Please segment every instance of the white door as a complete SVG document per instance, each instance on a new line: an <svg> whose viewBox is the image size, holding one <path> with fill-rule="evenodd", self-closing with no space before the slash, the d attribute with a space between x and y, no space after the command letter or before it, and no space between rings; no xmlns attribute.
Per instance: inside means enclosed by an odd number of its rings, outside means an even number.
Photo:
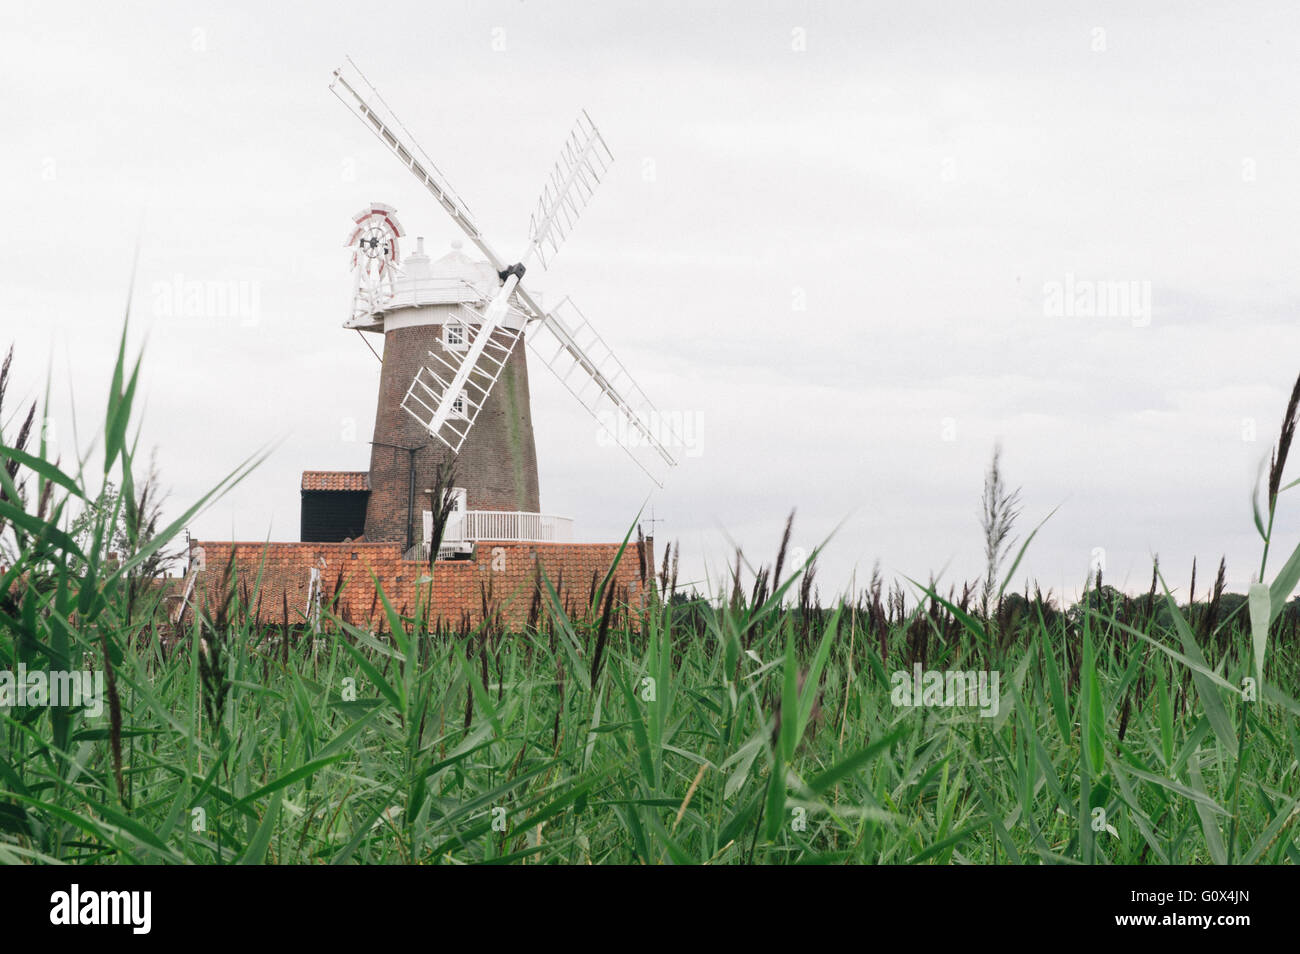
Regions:
<svg viewBox="0 0 1300 954"><path fill-rule="evenodd" d="M452 493L453 508L448 518L443 537L446 542L458 542L464 540L464 526L467 496L465 488L453 488Z"/></svg>
<svg viewBox="0 0 1300 954"><path fill-rule="evenodd" d="M452 488L452 495L453 508L448 518L443 535L442 543L464 542L464 524L466 508L466 490L462 488ZM423 532L423 542L426 547L431 544L433 523L431 510L424 510L422 514Z"/></svg>

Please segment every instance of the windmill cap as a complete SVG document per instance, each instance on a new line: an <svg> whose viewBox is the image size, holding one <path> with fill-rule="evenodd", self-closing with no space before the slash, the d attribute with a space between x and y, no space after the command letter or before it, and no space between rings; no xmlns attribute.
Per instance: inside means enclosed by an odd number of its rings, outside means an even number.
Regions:
<svg viewBox="0 0 1300 954"><path fill-rule="evenodd" d="M468 283L487 294L491 293L499 283L495 271L488 262L470 258L463 250L463 243L456 241L452 243L451 250L433 262L430 268L429 277L433 279Z"/></svg>
<svg viewBox="0 0 1300 954"><path fill-rule="evenodd" d="M419 309L431 305L480 302L495 294L500 285L497 273L489 262L472 259L455 243L450 251L435 260L431 259L424 248L422 238L417 237L416 250L404 260L393 284L393 296L384 309L388 312L411 308Z"/></svg>

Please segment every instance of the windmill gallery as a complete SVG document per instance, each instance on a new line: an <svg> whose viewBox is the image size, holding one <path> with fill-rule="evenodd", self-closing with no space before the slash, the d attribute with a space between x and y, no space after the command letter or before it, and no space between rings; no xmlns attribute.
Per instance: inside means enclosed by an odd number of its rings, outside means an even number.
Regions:
<svg viewBox="0 0 1300 954"><path fill-rule="evenodd" d="M602 444L619 444L656 484L676 462L670 450L683 444L600 336L568 298L544 309L523 283L529 267L551 261L613 160L597 129L583 112L546 181L532 216L529 241L519 262L509 263L489 245L464 203L351 61L335 72L330 89L420 183L465 234L476 257L459 241L437 259L425 251L423 238L403 257L404 231L392 206L372 202L354 216L348 238L353 278L352 304L342 327L382 341L380 376L369 465L365 471L303 471L301 485L301 533L297 542L192 541L189 568L173 615L218 598L233 578L247 590L260 620L319 624L324 610L362 626L384 613L376 584L397 611L408 614L424 603L430 621L473 619L490 610L515 623L525 617L541 578L585 596L593 576L601 578L615 565L615 590L629 603L644 599L643 567L654 567L653 539L635 540L619 561L621 543L574 543L572 520L542 511L530 402L528 354L553 372L603 430Z"/></svg>

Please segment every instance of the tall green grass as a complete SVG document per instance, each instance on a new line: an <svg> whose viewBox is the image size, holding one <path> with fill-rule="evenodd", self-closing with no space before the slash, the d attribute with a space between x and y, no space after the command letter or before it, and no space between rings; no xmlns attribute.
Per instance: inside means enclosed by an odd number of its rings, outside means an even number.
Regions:
<svg viewBox="0 0 1300 954"><path fill-rule="evenodd" d="M612 612L613 584L596 587L585 611L567 612L548 581L535 619L516 633L488 624L447 633L384 606L385 624L372 633L327 612L319 639L303 625L259 626L246 610L259 584L217 567L226 596L171 633L157 587L139 585L141 569L198 511L257 464L250 459L166 528L134 534L116 562L100 555L122 512L95 513L86 547L66 532L71 512L100 496L88 484L113 479L128 511L137 495L130 422L139 368L121 348L102 430L103 473L61 467L44 448L3 447L0 512L11 555L0 576L0 669L104 669L110 689L104 713L42 707L0 709L0 862L132 863L1269 863L1296 862L1300 742L1296 643L1276 618L1300 576L1300 551L1270 583L1265 654L1253 644L1247 611L1216 615L1179 606L1161 583L1146 601L1120 600L1099 585L1069 614L1042 597L1000 598L990 612L975 612L969 599L919 585L914 603L872 587L825 610L817 605L806 568L782 579L783 553L750 590L712 601L674 594L676 571L641 568L658 595L644 611ZM901 708L890 703L891 672L916 663L928 669L994 670L1001 674L999 712L991 719L962 708ZM1266 680L1249 702L1241 689L1259 662ZM1275 481L1260 533L1268 539L1280 484Z"/></svg>

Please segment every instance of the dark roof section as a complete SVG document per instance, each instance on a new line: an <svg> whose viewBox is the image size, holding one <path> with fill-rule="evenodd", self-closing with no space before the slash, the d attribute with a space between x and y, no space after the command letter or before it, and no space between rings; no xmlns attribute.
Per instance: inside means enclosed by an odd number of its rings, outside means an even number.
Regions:
<svg viewBox="0 0 1300 954"><path fill-rule="evenodd" d="M368 472L307 471L303 471L301 489L305 491L366 491L370 489Z"/></svg>

